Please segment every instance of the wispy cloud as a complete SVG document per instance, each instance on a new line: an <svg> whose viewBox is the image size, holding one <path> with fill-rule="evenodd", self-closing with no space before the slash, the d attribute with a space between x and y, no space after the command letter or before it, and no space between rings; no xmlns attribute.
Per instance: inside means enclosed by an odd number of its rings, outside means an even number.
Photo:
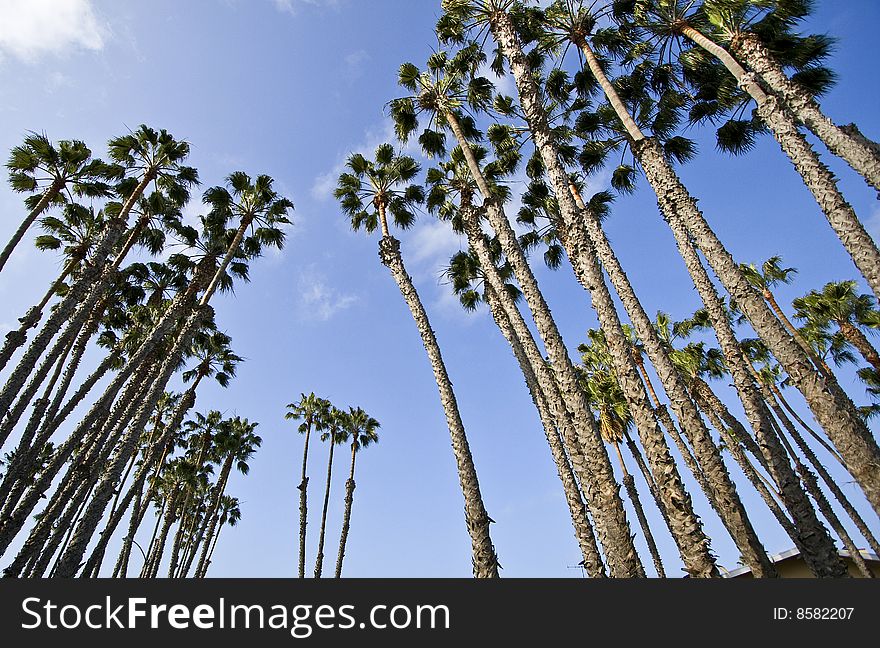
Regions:
<svg viewBox="0 0 880 648"><path fill-rule="evenodd" d="M109 33L109 28L96 15L91 0L0 0L0 60L5 54L29 63L47 54L58 55L72 49L102 50Z"/></svg>
<svg viewBox="0 0 880 648"><path fill-rule="evenodd" d="M349 308L359 301L359 296L343 293L328 285L326 277L312 264L301 270L297 280L297 307L300 318L305 321L320 322L326 322L339 313Z"/></svg>

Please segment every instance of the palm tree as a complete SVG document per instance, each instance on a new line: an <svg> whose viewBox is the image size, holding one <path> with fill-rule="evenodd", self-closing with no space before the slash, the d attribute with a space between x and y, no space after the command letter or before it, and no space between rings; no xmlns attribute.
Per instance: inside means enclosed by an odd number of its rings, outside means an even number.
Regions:
<svg viewBox="0 0 880 648"><path fill-rule="evenodd" d="M331 406L326 418L324 431L321 435L321 442L329 442L329 447L327 473L323 503L314 577L317 579L322 577L324 553L323 552L331 484L333 459L335 446L344 443L347 439L349 428L346 413Z"/></svg>
<svg viewBox="0 0 880 648"><path fill-rule="evenodd" d="M406 229L414 222L413 208L424 200L424 191L418 184L409 184L419 172L419 165L410 157L396 155L391 144L382 144L377 148L374 162L354 153L348 160L349 171L341 175L335 194L340 201L344 212L350 217L352 228L357 230L363 227L370 233L381 227L380 260L391 272L415 320L435 376L452 441L461 487L465 502L466 521L472 544L474 575L479 578L493 578L498 576L498 560L489 532L490 519L485 509L472 456L453 390L440 349L426 312L400 255L400 242L390 234L388 223L389 211L397 226Z"/></svg>
<svg viewBox="0 0 880 648"><path fill-rule="evenodd" d="M35 221L53 204L68 202L64 190L74 195L92 198L105 197L111 195L111 188L107 181L118 177L121 170L98 159L92 159L90 149L81 141L59 141L57 149L45 134L30 132L22 144L13 148L6 166L9 172L10 187L16 192L33 194L24 202L29 212L10 240L0 254L0 270L1 272L15 248Z"/></svg>
<svg viewBox="0 0 880 648"><path fill-rule="evenodd" d="M877 308L875 299L870 295L857 293L855 280L854 281L830 282L824 286L821 292L815 290L793 302L796 318L806 322L808 328L827 332L833 323L845 340L856 349L875 370L880 371L880 355L861 328L876 329L880 328L880 312Z"/></svg>
<svg viewBox="0 0 880 648"><path fill-rule="evenodd" d="M287 404L288 411L285 415L286 420L303 421L298 427L298 431L305 436L302 466L301 482L297 488L300 492L300 545L298 569L300 578L305 578L306 538L307 512L307 488L308 484L307 467L307 461L310 437L313 430L324 431L326 419L329 414L331 405L329 401L318 397L313 392L308 395L302 394L299 402Z"/></svg>
<svg viewBox="0 0 880 648"><path fill-rule="evenodd" d="M346 482L345 506L335 573L335 578L341 577L345 548L350 527L350 522L354 491L356 486L354 478L356 456L361 449L379 441L378 430L381 424L359 407L349 409L343 423L346 429L346 436L351 439L351 462L349 476Z"/></svg>

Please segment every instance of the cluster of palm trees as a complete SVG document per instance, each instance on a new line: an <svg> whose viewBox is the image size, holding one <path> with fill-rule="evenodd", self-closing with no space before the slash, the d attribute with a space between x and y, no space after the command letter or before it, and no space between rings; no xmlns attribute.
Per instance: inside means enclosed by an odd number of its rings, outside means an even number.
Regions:
<svg viewBox="0 0 880 648"><path fill-rule="evenodd" d="M350 444L351 455L349 472L345 485L344 508L335 573L335 578L341 578L346 547L350 528L351 516L355 486L355 466L358 453L361 449L379 441L378 430L381 424L359 407L349 407L348 411L337 408L328 400L317 396L312 392L307 395L302 393L299 401L287 405L286 420L301 421L296 430L304 436L304 445L300 483L297 488L300 492L299 510L300 518L298 577L305 578L307 523L308 511L307 496L309 479L307 473L308 455L312 433L319 434L321 441L329 444L327 471L322 507L321 522L313 578L321 578L323 574L324 546L332 477L334 450L336 445Z"/></svg>
<svg viewBox="0 0 880 648"><path fill-rule="evenodd" d="M880 252L806 135L810 133L876 190L880 189L880 148L853 125L838 126L823 113L818 99L835 77L823 64L832 43L826 36L798 34L797 26L813 9L810 0L557 0L551 4L517 0L444 0L435 33L445 50L434 51L423 70L411 63L401 64L398 81L407 94L389 101L400 147L414 140L432 165L420 181L421 165L389 142L378 147L372 159L353 153L335 191L353 229L380 230L379 253L412 313L434 371L457 462L476 577L497 577L499 567L473 458L440 347L390 227L410 228L421 205L466 238L469 247L453 257L446 272L466 309L485 303L521 367L560 477L586 572L592 577L640 577L645 575L607 445L615 447L620 476L660 576L665 573L640 497L619 446L626 445L689 575L719 577L719 566L682 473L689 471L755 577L778 576L724 458L730 455L817 577L841 577L848 573L836 543L848 548L861 575L871 576L850 523L875 552L880 549L864 518L824 467L817 451L839 463L859 486L874 514L880 514L880 449L867 421L876 410L878 356L866 333L879 327L876 298L880 297ZM723 244L674 168L696 157L695 145L682 132L702 124L716 128L719 149L745 154L764 132L772 135L795 168L873 294L860 295L857 281L833 283L794 302L794 316L805 324L796 328L770 290L793 275L777 257L758 267L738 262ZM656 196L659 215L667 225L704 307L680 322L647 313L603 229L616 193L633 192L641 175ZM575 363L558 329L532 268L537 251L552 269L568 261L599 321ZM858 407L827 362L855 361L854 350L870 365L859 372L874 403ZM816 421L808 423L781 391L784 386L797 393ZM487 73L514 78L516 96L502 95ZM528 185L516 214L511 186L523 172ZM584 195L586 184L610 176L609 187L591 196ZM724 404L736 398L744 418ZM711 384L722 376L733 390Z"/></svg>
<svg viewBox="0 0 880 648"><path fill-rule="evenodd" d="M0 556L19 540L17 553L10 552L4 576L96 576L100 571L107 547L127 513L131 517L115 573L125 575L134 536L151 504L156 504L163 529L150 544L142 575L157 575L168 533L176 522L169 575L205 575L221 526L238 521L238 502L224 493L232 465L246 471L246 459L260 443L252 423L238 417L223 421L216 412L184 422L195 403L197 388L211 377L227 386L240 359L231 349L231 339L217 327L210 301L248 278L249 265L269 247L282 247L292 202L278 195L269 176L232 172L225 184L204 191L205 214L193 226L182 215L199 180L197 170L186 165L190 145L165 131L145 126L108 142L108 162L95 158L83 141L54 142L34 132L12 151L7 165L12 189L26 194L27 216L3 252L2 263L12 256L28 230L38 225L37 248L60 253L62 271L20 320L21 326L7 333L1 351L0 444L4 450L0 491ZM176 377L188 384L182 393L168 392ZM214 464L222 467L213 485L209 478Z"/></svg>

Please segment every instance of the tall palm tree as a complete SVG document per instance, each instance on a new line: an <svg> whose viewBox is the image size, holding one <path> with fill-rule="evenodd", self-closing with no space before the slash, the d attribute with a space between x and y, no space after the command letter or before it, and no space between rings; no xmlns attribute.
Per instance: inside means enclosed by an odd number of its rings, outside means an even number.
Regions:
<svg viewBox="0 0 880 648"><path fill-rule="evenodd" d="M107 197L111 194L111 187L108 181L118 177L122 169L92 158L90 149L81 141L60 141L56 147L45 134L30 132L22 144L13 148L6 166L8 170L10 186L16 192L32 194L24 202L29 212L0 254L0 270L1 272L15 248L35 221L53 204L67 202L66 190L73 195L92 198Z"/></svg>
<svg viewBox="0 0 880 648"><path fill-rule="evenodd" d="M418 184L409 184L419 172L419 166L411 157L396 155L391 144L382 144L376 149L374 162L359 154L352 154L347 163L349 171L341 175L335 193L355 230L363 228L369 233L381 228L380 260L391 272L414 318L434 373L450 433L462 491L465 500L466 522L472 545L474 576L480 578L498 577L498 561L489 531L490 520L483 502L476 470L456 400L440 349L426 312L402 259L399 241L390 234L388 219L389 212L397 226L406 229L415 221L413 208L424 200L424 191Z"/></svg>
<svg viewBox="0 0 880 648"><path fill-rule="evenodd" d="M331 405L329 401L318 397L313 392L308 395L302 393L300 401L286 405L289 411L285 415L286 420L303 421L298 427L300 434L305 434L301 479L298 489L300 493L300 544L298 568L300 578L305 578L306 538L307 514L307 488L308 484L307 465L309 442L312 431L323 431L329 414Z"/></svg>
<svg viewBox="0 0 880 648"><path fill-rule="evenodd" d="M349 427L346 413L331 406L326 418L325 427L320 440L329 444L327 472L321 518L321 525L319 535L314 575L316 579L321 578L323 570L324 548L327 515L329 506L334 450L335 446L345 442L349 432Z"/></svg>
<svg viewBox="0 0 880 648"><path fill-rule="evenodd" d="M341 578L344 554L349 531L354 490L356 486L354 478L356 455L362 449L379 441L378 430L380 423L359 407L355 408L350 408L344 420L347 436L351 441L351 462L349 476L346 482L345 507L341 531L339 549L335 572L335 578Z"/></svg>

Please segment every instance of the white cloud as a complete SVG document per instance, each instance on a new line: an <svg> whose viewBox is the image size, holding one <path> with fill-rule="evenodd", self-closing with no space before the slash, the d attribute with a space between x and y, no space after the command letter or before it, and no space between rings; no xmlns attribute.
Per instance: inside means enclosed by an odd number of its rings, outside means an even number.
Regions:
<svg viewBox="0 0 880 648"><path fill-rule="evenodd" d="M360 299L355 295L341 293L328 285L325 277L312 264L300 271L297 283L298 297L298 308L300 317L307 321L326 322L338 313L349 308Z"/></svg>
<svg viewBox="0 0 880 648"><path fill-rule="evenodd" d="M94 12L91 0L0 0L0 55L7 54L29 63L46 54L56 55L71 49L85 49L97 51L103 48L109 30L98 18Z"/></svg>

